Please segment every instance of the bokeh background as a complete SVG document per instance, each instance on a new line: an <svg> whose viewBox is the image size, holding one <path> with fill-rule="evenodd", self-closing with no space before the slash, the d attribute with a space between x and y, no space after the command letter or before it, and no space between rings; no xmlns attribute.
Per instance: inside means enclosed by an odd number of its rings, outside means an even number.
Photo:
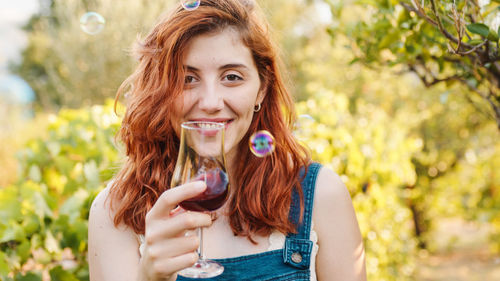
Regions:
<svg viewBox="0 0 500 281"><path fill-rule="evenodd" d="M298 138L311 149L314 159L334 169L343 179L351 194L367 250L367 271L370 280L500 280L500 154L498 106L498 85L495 74L498 51L498 3L494 1L417 1L261 0L260 4L269 20L289 73L288 80L295 97L299 115L294 130ZM87 249L87 221L90 203L120 167L123 151L114 138L119 126L123 107L113 112L113 100L118 86L132 71L136 62L130 53L137 36L145 35L160 14L175 4L175 0L0 0L0 280L88 280ZM85 22L83 28L94 28L94 32L83 31L80 17L91 11L100 14L106 22ZM442 35L445 28L464 41L462 48Z"/></svg>

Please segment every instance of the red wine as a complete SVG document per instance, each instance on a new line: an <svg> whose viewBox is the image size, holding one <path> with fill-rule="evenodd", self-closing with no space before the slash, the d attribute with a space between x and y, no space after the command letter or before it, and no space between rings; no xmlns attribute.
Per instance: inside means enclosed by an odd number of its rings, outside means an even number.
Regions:
<svg viewBox="0 0 500 281"><path fill-rule="evenodd" d="M180 203L181 207L187 210L203 212L204 211L211 211L215 210L219 208L223 205L227 198L228 190L228 178L225 172L219 168L215 168L199 175L193 180L205 181L207 187L205 191L201 194L197 196L184 201Z"/></svg>

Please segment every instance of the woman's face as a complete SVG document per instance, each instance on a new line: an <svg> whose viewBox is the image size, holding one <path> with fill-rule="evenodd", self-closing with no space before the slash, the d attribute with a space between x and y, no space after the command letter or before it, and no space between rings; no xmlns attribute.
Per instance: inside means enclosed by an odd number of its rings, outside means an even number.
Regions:
<svg viewBox="0 0 500 281"><path fill-rule="evenodd" d="M222 32L200 35L193 38L188 46L184 66L186 70L184 90L182 95L175 100L174 108L173 125L179 135L180 124L185 121L209 121L225 123L225 149L228 162L235 159L237 146L247 132L252 120L254 112L254 106L262 102L264 96L260 90L261 86L259 75L250 50L244 45L237 31L232 28L226 28Z"/></svg>

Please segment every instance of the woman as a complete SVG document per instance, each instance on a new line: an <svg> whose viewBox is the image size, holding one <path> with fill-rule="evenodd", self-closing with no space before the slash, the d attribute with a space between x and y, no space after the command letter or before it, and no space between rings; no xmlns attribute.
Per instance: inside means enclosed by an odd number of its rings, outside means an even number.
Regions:
<svg viewBox="0 0 500 281"><path fill-rule="evenodd" d="M310 161L307 151L294 138L290 130L294 115L292 99L281 78L277 55L256 4L247 0L202 0L200 7L192 12L179 7L156 25L138 49L139 63L137 71L125 81L118 93L127 87L127 109L119 135L126 148L127 160L113 181L96 198L91 209L89 221L89 261L91 280L176 280L178 271L190 266L197 260L198 236L184 234L199 227L204 227L204 250L206 258L217 259L225 266L224 274L211 280L365 280L364 251L361 237L349 194L338 176L330 170ZM195 120L223 122L226 126L225 140L227 168L231 184L231 193L227 203L213 214L184 211L176 207L182 201L202 193L206 187L203 182L194 182L168 189L178 152L180 123ZM258 130L266 130L272 133L277 144L273 154L264 158L254 157L248 146L249 137Z"/></svg>

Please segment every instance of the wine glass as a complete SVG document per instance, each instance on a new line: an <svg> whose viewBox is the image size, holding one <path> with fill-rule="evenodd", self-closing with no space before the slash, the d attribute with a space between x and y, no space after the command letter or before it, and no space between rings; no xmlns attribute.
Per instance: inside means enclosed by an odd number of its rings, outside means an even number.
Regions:
<svg viewBox="0 0 500 281"><path fill-rule="evenodd" d="M188 182L200 180L204 181L208 187L202 194L179 203L181 207L187 210L203 212L213 211L221 207L225 202L228 196L229 188L229 182L225 167L224 140L225 125L222 123L203 121L190 121L181 124L181 132L179 152L171 183L172 188ZM198 250L199 259L194 265L179 272L178 274L185 277L196 278L208 278L220 275L224 270L223 266L215 261L204 259L203 252L203 229L199 227L199 232L200 244Z"/></svg>

